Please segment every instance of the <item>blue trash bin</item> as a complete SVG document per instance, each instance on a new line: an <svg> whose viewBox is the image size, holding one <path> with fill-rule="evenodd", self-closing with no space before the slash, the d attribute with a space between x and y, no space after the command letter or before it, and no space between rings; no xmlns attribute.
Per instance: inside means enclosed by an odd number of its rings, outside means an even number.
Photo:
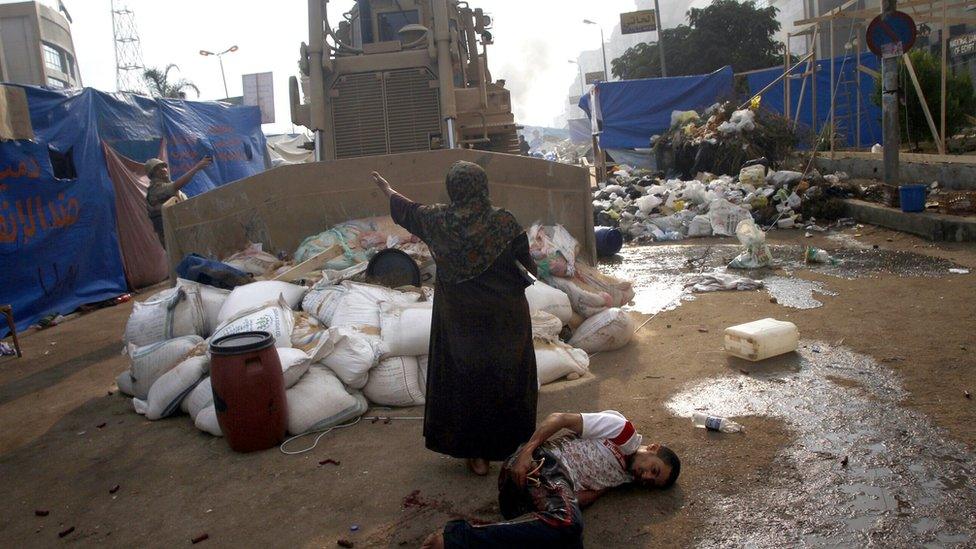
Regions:
<svg viewBox="0 0 976 549"><path fill-rule="evenodd" d="M926 190L926 185L917 184L915 185L904 185L899 187L900 201L902 211L908 213L922 212L925 208Z"/></svg>
<svg viewBox="0 0 976 549"><path fill-rule="evenodd" d="M611 227L599 226L595 228L595 232L597 253L599 257L610 257L616 254L622 249L623 241L623 236L619 229Z"/></svg>

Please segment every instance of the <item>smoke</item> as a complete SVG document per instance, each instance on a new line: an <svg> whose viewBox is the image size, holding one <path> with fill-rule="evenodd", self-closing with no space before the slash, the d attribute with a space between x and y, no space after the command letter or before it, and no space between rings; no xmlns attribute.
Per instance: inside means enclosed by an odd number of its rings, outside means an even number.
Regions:
<svg viewBox="0 0 976 549"><path fill-rule="evenodd" d="M531 116L540 110L549 110L545 104L548 99L546 95L537 93L546 87L546 83L556 76L553 72L553 58L558 56L558 51L554 51L551 41L541 38L531 38L521 43L524 57L507 56L503 59L496 58L496 67L492 73L495 78L505 78L507 87L510 91L517 121L538 121L538 116Z"/></svg>

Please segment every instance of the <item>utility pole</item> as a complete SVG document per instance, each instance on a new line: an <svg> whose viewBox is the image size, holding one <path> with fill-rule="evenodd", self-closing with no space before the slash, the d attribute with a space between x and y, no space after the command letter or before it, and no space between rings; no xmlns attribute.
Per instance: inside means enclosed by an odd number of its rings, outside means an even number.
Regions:
<svg viewBox="0 0 976 549"><path fill-rule="evenodd" d="M219 53L211 52L207 50L200 50L199 53L202 56L217 56L219 61L225 94L225 98L229 98L229 94L227 84L222 57L226 54L235 52L239 49L237 45L234 45L229 48Z"/></svg>
<svg viewBox="0 0 976 549"><path fill-rule="evenodd" d="M658 0L654 0L655 10L656 24L658 36L658 46L660 58L661 73L662 77L667 77L664 46L663 31L662 22L660 12L659 4Z"/></svg>
<svg viewBox="0 0 976 549"><path fill-rule="evenodd" d="M883 172L884 184L899 186L899 151L900 147L899 106L898 72L899 68L899 56L888 56L882 58L882 112L883 134ZM895 12L897 0L882 0L882 14L890 14Z"/></svg>
<svg viewBox="0 0 976 549"><path fill-rule="evenodd" d="M610 75L608 69L607 57L606 53L605 40L604 34L602 26L597 23L593 21L588 19L584 19L583 22L585 24L596 25L600 28L601 38L601 48L603 61L604 71L604 81L610 81Z"/></svg>

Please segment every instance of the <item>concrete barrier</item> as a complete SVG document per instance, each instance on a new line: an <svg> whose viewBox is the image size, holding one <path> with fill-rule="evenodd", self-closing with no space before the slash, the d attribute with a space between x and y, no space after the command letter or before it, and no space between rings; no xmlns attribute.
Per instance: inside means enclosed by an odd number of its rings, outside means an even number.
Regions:
<svg viewBox="0 0 976 549"><path fill-rule="evenodd" d="M929 184L937 180L943 188L954 190L976 190L976 156L952 155L945 156L924 154L902 153L900 157L899 175L901 184ZM832 159L829 153L823 152L818 154L816 161L816 168L823 174L844 171L854 178L867 179L883 179L883 164L880 153L876 154L860 152L837 152Z"/></svg>
<svg viewBox="0 0 976 549"><path fill-rule="evenodd" d="M347 159L335 161L283 166L230 184L164 209L163 220L171 272L187 253L196 253L211 257L222 258L245 247L248 242L262 243L269 253L285 252L291 256L303 239L347 220L389 214L389 202L371 181L370 172L379 170L396 189L412 200L425 203L448 202L444 177L450 165L459 160L475 162L487 170L493 205L510 210L525 227L539 220L546 224L562 224L580 243L582 257L595 265L596 252L589 173L586 169L532 158L496 153L458 149Z"/></svg>

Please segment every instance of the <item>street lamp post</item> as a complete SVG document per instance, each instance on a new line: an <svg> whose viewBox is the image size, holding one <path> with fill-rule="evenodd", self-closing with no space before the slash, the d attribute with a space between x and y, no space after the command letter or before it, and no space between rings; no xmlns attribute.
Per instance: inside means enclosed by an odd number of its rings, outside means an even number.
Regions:
<svg viewBox="0 0 976 549"><path fill-rule="evenodd" d="M200 50L199 54L203 56L217 56L220 65L224 89L225 89L225 98L229 97L229 95L222 57L225 54L235 52L239 49L237 45L234 45L229 48L219 53L215 53L205 50Z"/></svg>
<svg viewBox="0 0 976 549"><path fill-rule="evenodd" d="M576 64L579 70L581 96L585 95L585 80L583 72L582 67L577 61L571 59L567 61L572 64Z"/></svg>
<svg viewBox="0 0 976 549"><path fill-rule="evenodd" d="M601 46L603 59L604 71L604 79L609 82L610 78L608 68L604 34L602 26L599 25L595 22L584 18L583 23L585 24L596 25L600 28L601 36Z"/></svg>

